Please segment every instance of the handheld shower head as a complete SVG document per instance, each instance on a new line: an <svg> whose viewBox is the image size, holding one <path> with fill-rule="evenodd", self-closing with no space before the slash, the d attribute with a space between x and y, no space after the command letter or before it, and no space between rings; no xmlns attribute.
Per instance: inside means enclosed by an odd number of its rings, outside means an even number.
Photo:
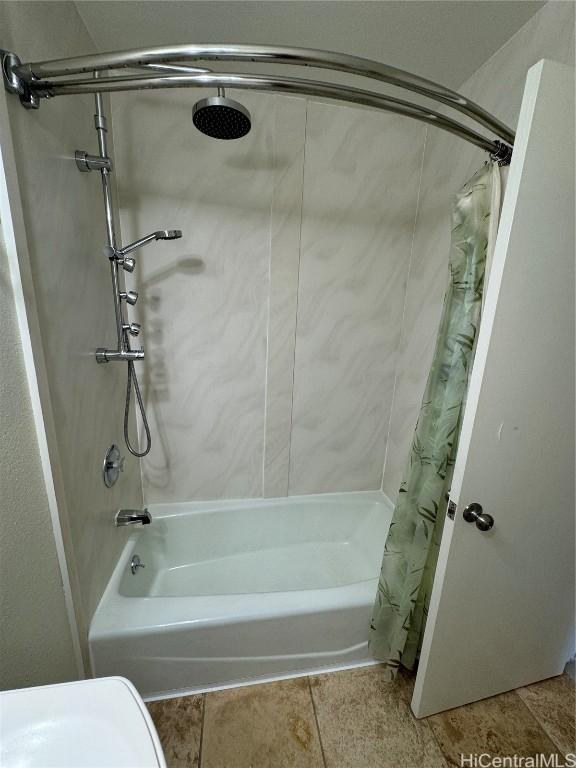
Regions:
<svg viewBox="0 0 576 768"><path fill-rule="evenodd" d="M156 231L116 251L116 255L122 258L131 252L152 242L159 240L174 240L182 237L182 231L175 229L173 230L162 230Z"/></svg>
<svg viewBox="0 0 576 768"><path fill-rule="evenodd" d="M182 237L182 230L162 230L160 231L156 231L154 234L156 240L171 240L178 239Z"/></svg>
<svg viewBox="0 0 576 768"><path fill-rule="evenodd" d="M251 117L249 111L240 103L225 96L224 89L218 88L218 95L206 98L199 101L193 106L192 119L195 126L202 133L213 138L227 140L240 138L246 135L251 129Z"/></svg>

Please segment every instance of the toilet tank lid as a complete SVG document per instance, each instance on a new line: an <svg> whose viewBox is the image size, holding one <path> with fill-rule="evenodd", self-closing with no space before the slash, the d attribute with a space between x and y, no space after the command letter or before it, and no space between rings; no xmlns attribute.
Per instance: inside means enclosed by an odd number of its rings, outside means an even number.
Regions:
<svg viewBox="0 0 576 768"><path fill-rule="evenodd" d="M163 752L153 723L141 697L129 681L119 676L0 692L0 764L4 768L26 765L30 768L102 768L107 765L116 768L166 768Z"/></svg>

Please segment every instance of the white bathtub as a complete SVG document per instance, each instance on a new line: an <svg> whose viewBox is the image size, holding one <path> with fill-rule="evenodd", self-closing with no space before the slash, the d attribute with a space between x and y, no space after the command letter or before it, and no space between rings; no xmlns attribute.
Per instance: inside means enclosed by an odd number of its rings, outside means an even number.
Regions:
<svg viewBox="0 0 576 768"><path fill-rule="evenodd" d="M134 532L128 541L92 621L89 642L94 675L119 675L129 678L144 697L191 692L331 668L368 663L367 633L384 543L392 512L391 502L380 491L293 497L286 499L188 503L150 506L153 523ZM146 566L132 575L129 562L136 553Z"/></svg>

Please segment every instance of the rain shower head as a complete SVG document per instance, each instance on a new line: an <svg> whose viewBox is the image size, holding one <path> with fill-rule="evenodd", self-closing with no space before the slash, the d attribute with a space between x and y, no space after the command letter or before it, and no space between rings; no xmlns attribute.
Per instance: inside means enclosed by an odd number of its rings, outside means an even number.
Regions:
<svg viewBox="0 0 576 768"><path fill-rule="evenodd" d="M218 95L202 99L195 104L192 111L192 119L195 126L198 130L206 135L217 139L230 140L240 138L246 135L251 130L251 117L249 111L240 103L225 96L224 89L218 89Z"/></svg>

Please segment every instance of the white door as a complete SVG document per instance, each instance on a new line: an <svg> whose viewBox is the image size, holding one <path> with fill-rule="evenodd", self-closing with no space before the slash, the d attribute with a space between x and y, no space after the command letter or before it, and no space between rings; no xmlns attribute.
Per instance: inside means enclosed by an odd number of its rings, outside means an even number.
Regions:
<svg viewBox="0 0 576 768"><path fill-rule="evenodd" d="M422 717L559 674L574 651L574 512L574 380L575 358L574 273L575 260L574 125L574 72L566 66L543 60L530 69L527 80L464 417L450 499L457 505L454 520L446 520L412 704L415 715ZM495 520L492 530L483 531L463 518L464 508L474 502Z"/></svg>

